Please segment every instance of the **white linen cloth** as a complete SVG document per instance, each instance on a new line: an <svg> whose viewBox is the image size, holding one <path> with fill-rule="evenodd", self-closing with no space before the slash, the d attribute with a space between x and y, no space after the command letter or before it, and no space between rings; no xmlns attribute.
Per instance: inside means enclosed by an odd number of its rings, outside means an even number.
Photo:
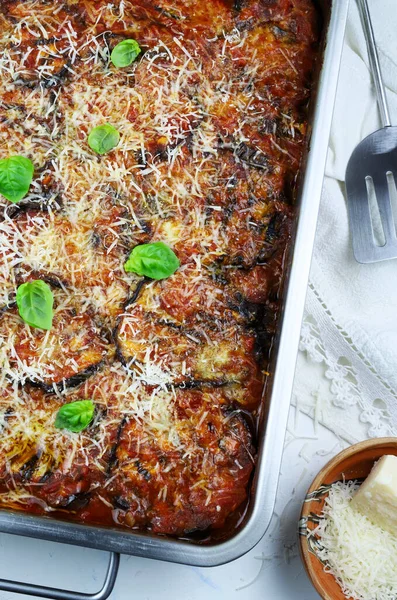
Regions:
<svg viewBox="0 0 397 600"><path fill-rule="evenodd" d="M381 127L373 83L369 69L367 49L356 2L352 0L350 8L328 155L327 165L315 244L292 401L301 410L309 414L351 442L374 436L397 435L397 259L369 265L359 265L353 257L346 205L344 179L347 162L354 148L365 136ZM397 125L397 0L369 0L370 10L393 124Z"/></svg>

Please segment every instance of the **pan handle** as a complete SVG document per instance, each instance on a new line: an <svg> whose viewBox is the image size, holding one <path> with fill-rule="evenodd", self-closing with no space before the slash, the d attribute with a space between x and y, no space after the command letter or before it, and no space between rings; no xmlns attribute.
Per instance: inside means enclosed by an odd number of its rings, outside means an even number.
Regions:
<svg viewBox="0 0 397 600"><path fill-rule="evenodd" d="M109 597L114 587L119 567L120 554L112 552L110 558L104 582L102 588L94 594L90 594L31 584L0 579L0 590L3 591L11 592L56 600L104 600Z"/></svg>

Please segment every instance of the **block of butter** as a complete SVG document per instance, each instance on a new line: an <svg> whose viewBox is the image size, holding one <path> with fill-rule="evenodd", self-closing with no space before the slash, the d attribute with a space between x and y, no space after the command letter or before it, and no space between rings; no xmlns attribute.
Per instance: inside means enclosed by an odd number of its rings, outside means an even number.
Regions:
<svg viewBox="0 0 397 600"><path fill-rule="evenodd" d="M351 506L358 510L375 524L397 537L397 456L391 455L384 455L375 464L368 477L360 487L352 499Z"/></svg>

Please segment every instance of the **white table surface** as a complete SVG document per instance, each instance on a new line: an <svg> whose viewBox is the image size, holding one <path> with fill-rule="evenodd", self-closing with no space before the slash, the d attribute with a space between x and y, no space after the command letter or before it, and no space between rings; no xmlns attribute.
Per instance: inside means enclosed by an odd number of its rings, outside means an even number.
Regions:
<svg viewBox="0 0 397 600"><path fill-rule="evenodd" d="M230 600L315 600L319 598L309 582L300 559L296 533L301 504L307 489L315 475L330 458L349 444L319 424L316 429L311 419L291 408L276 504L275 514L268 530L261 542L245 556L227 565L213 568L198 568L133 557L122 557L118 578L110 600L220 600L224 598ZM106 553L1 534L0 539L0 578L22 579L26 581L69 588L92 593L100 587L106 567L108 557ZM17 599L17 595L0 592L0 600Z"/></svg>

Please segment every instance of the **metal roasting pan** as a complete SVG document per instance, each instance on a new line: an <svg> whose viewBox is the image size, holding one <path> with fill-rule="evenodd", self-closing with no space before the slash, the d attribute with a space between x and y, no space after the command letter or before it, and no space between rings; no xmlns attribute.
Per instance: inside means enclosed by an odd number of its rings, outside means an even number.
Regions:
<svg viewBox="0 0 397 600"><path fill-rule="evenodd" d="M298 202L299 209L289 261L279 335L274 348L274 373L271 383L265 391L265 399L259 431L258 461L252 486L250 503L242 525L226 540L207 544L164 537L147 533L73 523L6 510L0 510L0 532L104 550L111 552L109 564L102 590L92 595L0 579L0 590L63 600L103 600L110 595L116 581L120 553L202 567L216 566L234 560L252 549L262 538L270 522L274 507L287 422L312 252L319 206L344 36L349 0L316 0L324 16L323 36L315 88L313 92L310 121L311 127L307 155L305 161Z"/></svg>

